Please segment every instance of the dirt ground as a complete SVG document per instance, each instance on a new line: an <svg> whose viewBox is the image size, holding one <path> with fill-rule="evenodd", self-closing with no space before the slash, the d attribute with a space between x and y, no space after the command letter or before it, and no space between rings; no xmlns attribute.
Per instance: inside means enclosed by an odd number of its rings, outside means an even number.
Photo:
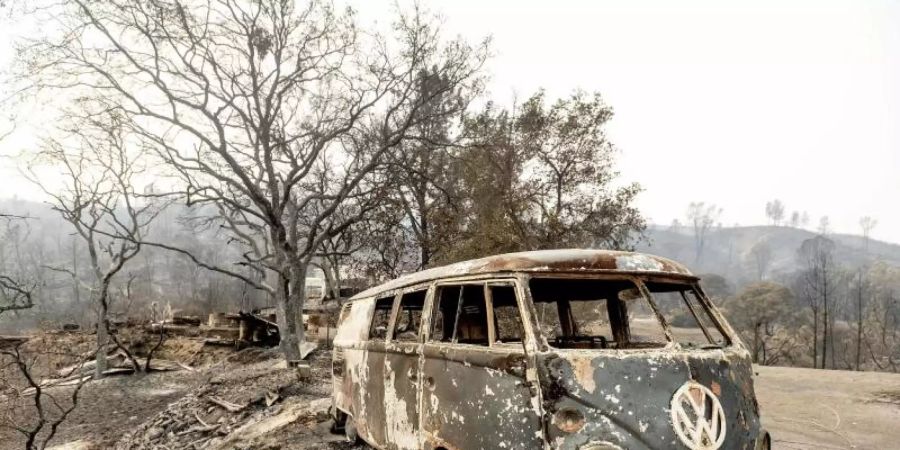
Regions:
<svg viewBox="0 0 900 450"><path fill-rule="evenodd" d="M208 351L191 352L202 365L189 370L109 377L85 384L79 397L79 407L73 411L52 440L51 447L60 450L183 448L325 449L348 450L354 447L329 432L330 354L326 351L319 351L310 356L311 373L303 374L282 364L275 349L248 348L237 352L214 347ZM23 448L24 438L8 428L0 427L0 449ZM52 387L48 389L59 399L68 398L71 387ZM12 413L24 418L35 413L31 408L21 407ZM9 407L0 400L0 409ZM173 347L183 347L183 342ZM229 411L229 406L239 410Z"/></svg>
<svg viewBox="0 0 900 450"><path fill-rule="evenodd" d="M184 341L173 341L163 354L169 358L189 361L195 369L137 375L117 376L87 383L82 391L80 405L61 428L52 442L58 450L125 449L318 449L349 450L355 448L329 432L330 353L318 350L310 357L311 373L300 373L283 365L274 350L251 348L237 352L219 347L207 348ZM757 367L756 386L765 424L774 437L774 447L781 449L874 449L897 448L900 438L900 375L767 367ZM0 449L22 448L22 439L15 432L0 429Z"/></svg>
<svg viewBox="0 0 900 450"><path fill-rule="evenodd" d="M900 448L900 374L893 374L773 367L756 367L755 386L765 424L774 438L774 448L785 449L883 449Z"/></svg>

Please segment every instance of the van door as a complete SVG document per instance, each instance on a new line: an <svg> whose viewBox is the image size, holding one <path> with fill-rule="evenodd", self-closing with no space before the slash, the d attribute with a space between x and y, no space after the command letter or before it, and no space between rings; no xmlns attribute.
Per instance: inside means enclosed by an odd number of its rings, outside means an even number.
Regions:
<svg viewBox="0 0 900 450"><path fill-rule="evenodd" d="M428 336L423 346L422 395L422 421L424 448L506 449L543 448L543 435L539 404L535 385L528 380L521 309L514 280L493 282L450 283L438 285L435 291Z"/></svg>
<svg viewBox="0 0 900 450"><path fill-rule="evenodd" d="M385 351L384 370L384 405L385 433L388 449L421 449L419 437L419 361L422 333L420 333L428 288L421 288L406 291L401 295L393 332Z"/></svg>
<svg viewBox="0 0 900 450"><path fill-rule="evenodd" d="M360 400L358 409L354 418L359 434L367 440L380 447L385 448L384 381L384 368L387 342L393 315L395 299L394 295L376 298L373 316L369 332L368 340L365 344L365 353L364 360L365 372L359 377L362 385L360 390L362 394Z"/></svg>

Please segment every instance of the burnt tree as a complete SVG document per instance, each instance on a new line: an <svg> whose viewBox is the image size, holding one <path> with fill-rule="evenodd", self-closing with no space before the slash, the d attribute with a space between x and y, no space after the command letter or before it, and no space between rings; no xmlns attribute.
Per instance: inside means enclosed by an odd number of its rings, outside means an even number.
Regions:
<svg viewBox="0 0 900 450"><path fill-rule="evenodd" d="M486 54L485 46L472 46L461 40L443 42L439 30L424 12L417 10L396 20L391 37L359 29L352 10L336 11L329 2L298 2L279 0L238 1L147 0L142 2L74 0L34 11L59 25L59 32L27 45L21 53L38 75L27 75L41 88L89 93L126 118L131 130L156 149L156 155L178 180L171 191L189 204L213 204L221 212L217 218L234 243L245 248L243 260L233 262L250 268L262 277L227 265L209 263L185 249L162 243L151 244L185 254L203 267L238 278L274 296L285 358L298 359L303 338L302 311L307 268L323 242L366 214L381 194L385 174L378 169L385 156L406 140L415 126L433 117L459 112L443 108L424 108L434 97L467 90L481 83L478 74ZM417 90L418 75L425 70L440 74L445 83L433 92Z"/></svg>

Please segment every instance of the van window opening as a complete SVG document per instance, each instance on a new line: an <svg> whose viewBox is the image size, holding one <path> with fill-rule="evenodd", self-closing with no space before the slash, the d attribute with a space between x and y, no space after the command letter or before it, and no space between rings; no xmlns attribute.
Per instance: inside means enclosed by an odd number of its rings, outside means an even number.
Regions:
<svg viewBox="0 0 900 450"><path fill-rule="evenodd" d="M419 337L422 320L422 312L424 307L427 291L425 289L405 293L401 296L395 329L394 328L393 340L400 342L417 342Z"/></svg>
<svg viewBox="0 0 900 450"><path fill-rule="evenodd" d="M550 345L556 348L619 349L661 348L668 344L665 329L656 312L631 280L597 279L532 278L529 284L541 331ZM692 285L669 283L646 283L655 303L669 325L674 341L686 347L717 347L726 345L727 341L702 303Z"/></svg>
<svg viewBox="0 0 900 450"><path fill-rule="evenodd" d="M513 344L520 346L524 340L524 328L514 285L503 283L492 283L484 284L445 285L438 287L433 315L430 341L445 342L486 346ZM489 322L492 316L493 320L494 341L489 343L491 333Z"/></svg>
<svg viewBox="0 0 900 450"><path fill-rule="evenodd" d="M375 304L375 308L370 328L369 339L372 340L385 340L387 336L387 332L390 325L390 321L394 300L394 296L377 298Z"/></svg>
<svg viewBox="0 0 900 450"><path fill-rule="evenodd" d="M445 285L438 288L434 310L432 331L430 337L430 341L457 343L488 346L488 327L486 305L483 284L465 284L461 285Z"/></svg>
<svg viewBox="0 0 900 450"><path fill-rule="evenodd" d="M521 344L524 340L524 329L515 291L515 286L505 284L503 285L489 285L491 301L491 306L493 310L495 337L494 344Z"/></svg>
<svg viewBox="0 0 900 450"><path fill-rule="evenodd" d="M699 294L692 285L669 283L645 282L646 287L651 293L653 300L668 324L674 340L682 346L690 348L713 348L726 346L729 342L711 315L700 300Z"/></svg>
<svg viewBox="0 0 900 450"><path fill-rule="evenodd" d="M664 347L667 343L664 330L643 297L631 280L597 279L532 278L529 284L541 331L551 347L565 349L619 349Z"/></svg>

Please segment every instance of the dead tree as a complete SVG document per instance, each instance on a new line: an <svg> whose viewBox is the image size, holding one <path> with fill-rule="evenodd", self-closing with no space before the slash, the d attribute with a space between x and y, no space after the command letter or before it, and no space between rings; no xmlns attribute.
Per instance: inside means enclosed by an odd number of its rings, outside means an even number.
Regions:
<svg viewBox="0 0 900 450"><path fill-rule="evenodd" d="M868 295L869 281L867 275L863 273L863 268L857 270L856 282L853 288L855 297L856 317L855 357L854 366L856 371L861 371L862 352L862 348L864 321L865 299Z"/></svg>
<svg viewBox="0 0 900 450"><path fill-rule="evenodd" d="M865 216L860 219L859 223L862 233L864 244L864 248L867 253L869 250L869 244L871 232L875 227L877 225L878 221L870 216Z"/></svg>
<svg viewBox="0 0 900 450"><path fill-rule="evenodd" d="M864 311L865 317L863 335L863 343L871 366L880 371L900 372L900 300L897 295L900 285L900 270L888 264L881 262L874 264L868 272L869 286L869 302Z"/></svg>
<svg viewBox="0 0 900 450"><path fill-rule="evenodd" d="M23 436L25 450L42 450L46 448L60 427L78 406L79 395L83 386L90 377L83 376L80 365L73 366L61 376L61 380L65 380L54 385L38 377L35 369L40 359L52 353L56 356L71 356L64 350L43 350L38 353L24 351L25 342L20 342L11 347L0 349L0 373L5 374L0 379L0 394L4 399L6 411L0 419L0 428L8 428ZM74 355L83 362L81 355Z"/></svg>
<svg viewBox="0 0 900 450"><path fill-rule="evenodd" d="M462 41L443 42L438 28L420 11L398 18L392 39L357 29L352 11L336 12L328 2L313 1L302 4L282 0L238 1L149 0L140 2L72 0L34 11L59 26L59 34L25 46L22 56L38 62L35 72L24 76L48 91L72 90L103 98L104 108L123 114L133 131L157 149L157 155L178 179L177 193L189 204L214 204L223 212L218 218L234 242L248 249L241 264L266 273L263 281L233 267L205 262L185 249L162 243L151 244L181 253L208 269L232 276L274 295L285 358L297 360L303 338L302 312L307 268L323 241L343 230L368 211L383 175L376 173L384 157L408 138L413 127L432 116L460 113L453 108L423 108L432 97L468 90L481 84L479 73L486 54L485 45L474 47ZM439 89L423 95L416 87L418 74L427 69L446 80ZM348 212L339 218L334 214L341 209Z"/></svg>
<svg viewBox="0 0 900 450"><path fill-rule="evenodd" d="M85 288L91 292L92 303L96 309L97 347L95 377L100 378L107 369L106 347L110 341L125 353L137 372L142 369L136 359L113 333L109 315L114 280L128 262L140 252L142 237L160 210L158 203L141 199L135 188L135 179L143 173L144 169L139 162L145 154L141 147L128 144L128 137L114 121L106 122L86 117L70 128L61 130L66 133L65 139L46 140L36 160L44 170L59 169L62 175L62 188L57 188L35 165L30 168L29 177L51 198L50 205L74 230L86 246L91 268L92 280ZM69 272L68 269L55 267L54 270Z"/></svg>
<svg viewBox="0 0 900 450"><path fill-rule="evenodd" d="M0 312L28 309L33 306L33 301L31 289L18 280L0 273Z"/></svg>
<svg viewBox="0 0 900 450"><path fill-rule="evenodd" d="M343 282L342 268L346 266L346 260L361 249L362 245L361 240L356 235L359 229L355 227L351 227L341 233L323 241L320 251L317 258L313 262L323 273L325 277L325 283L327 292L326 296L333 299L340 299Z"/></svg>
<svg viewBox="0 0 900 450"><path fill-rule="evenodd" d="M772 260L772 250L768 243L764 240L761 241L754 244L750 251L749 255L754 263L758 277L757 276L758 281L762 281L765 277Z"/></svg>
<svg viewBox="0 0 900 450"><path fill-rule="evenodd" d="M699 264L705 249L709 231L722 214L722 209L713 204L708 205L703 202L690 202L686 215L688 223L692 225L695 244L695 263Z"/></svg>
<svg viewBox="0 0 900 450"><path fill-rule="evenodd" d="M78 395L86 379L79 375L64 400L58 393L54 393L45 383L37 378L35 367L38 360L49 353L65 354L66 349L43 349L43 354L23 351L27 341L20 341L6 347L0 347L0 395L6 411L0 415L0 429L8 428L22 435L25 439L24 448L31 450L41 450L45 448L56 433L58 428L78 405ZM33 285L0 273L0 315L6 312L29 309L33 306ZM80 365L61 375L67 379L75 373L80 374ZM0 220L20 219L5 214ZM76 355L83 362L82 355ZM34 417L33 421L27 418Z"/></svg>
<svg viewBox="0 0 900 450"><path fill-rule="evenodd" d="M809 302L813 315L813 356L815 368L819 347L821 351L821 361L820 368L826 368L827 359L829 355L829 346L833 346L833 339L829 339L834 318L830 316L834 307L836 267L833 258L834 242L820 235L804 241L798 253L799 261L805 268L801 274L804 295ZM821 346L816 345L821 327L822 334Z"/></svg>
<svg viewBox="0 0 900 450"><path fill-rule="evenodd" d="M33 282L18 277L11 273L5 273L5 267L0 266L0 314L9 311L25 310L31 308L34 304L33 294L35 286ZM11 222L16 221L25 221L27 217L9 214L0 213L0 245L7 241L7 234Z"/></svg>

